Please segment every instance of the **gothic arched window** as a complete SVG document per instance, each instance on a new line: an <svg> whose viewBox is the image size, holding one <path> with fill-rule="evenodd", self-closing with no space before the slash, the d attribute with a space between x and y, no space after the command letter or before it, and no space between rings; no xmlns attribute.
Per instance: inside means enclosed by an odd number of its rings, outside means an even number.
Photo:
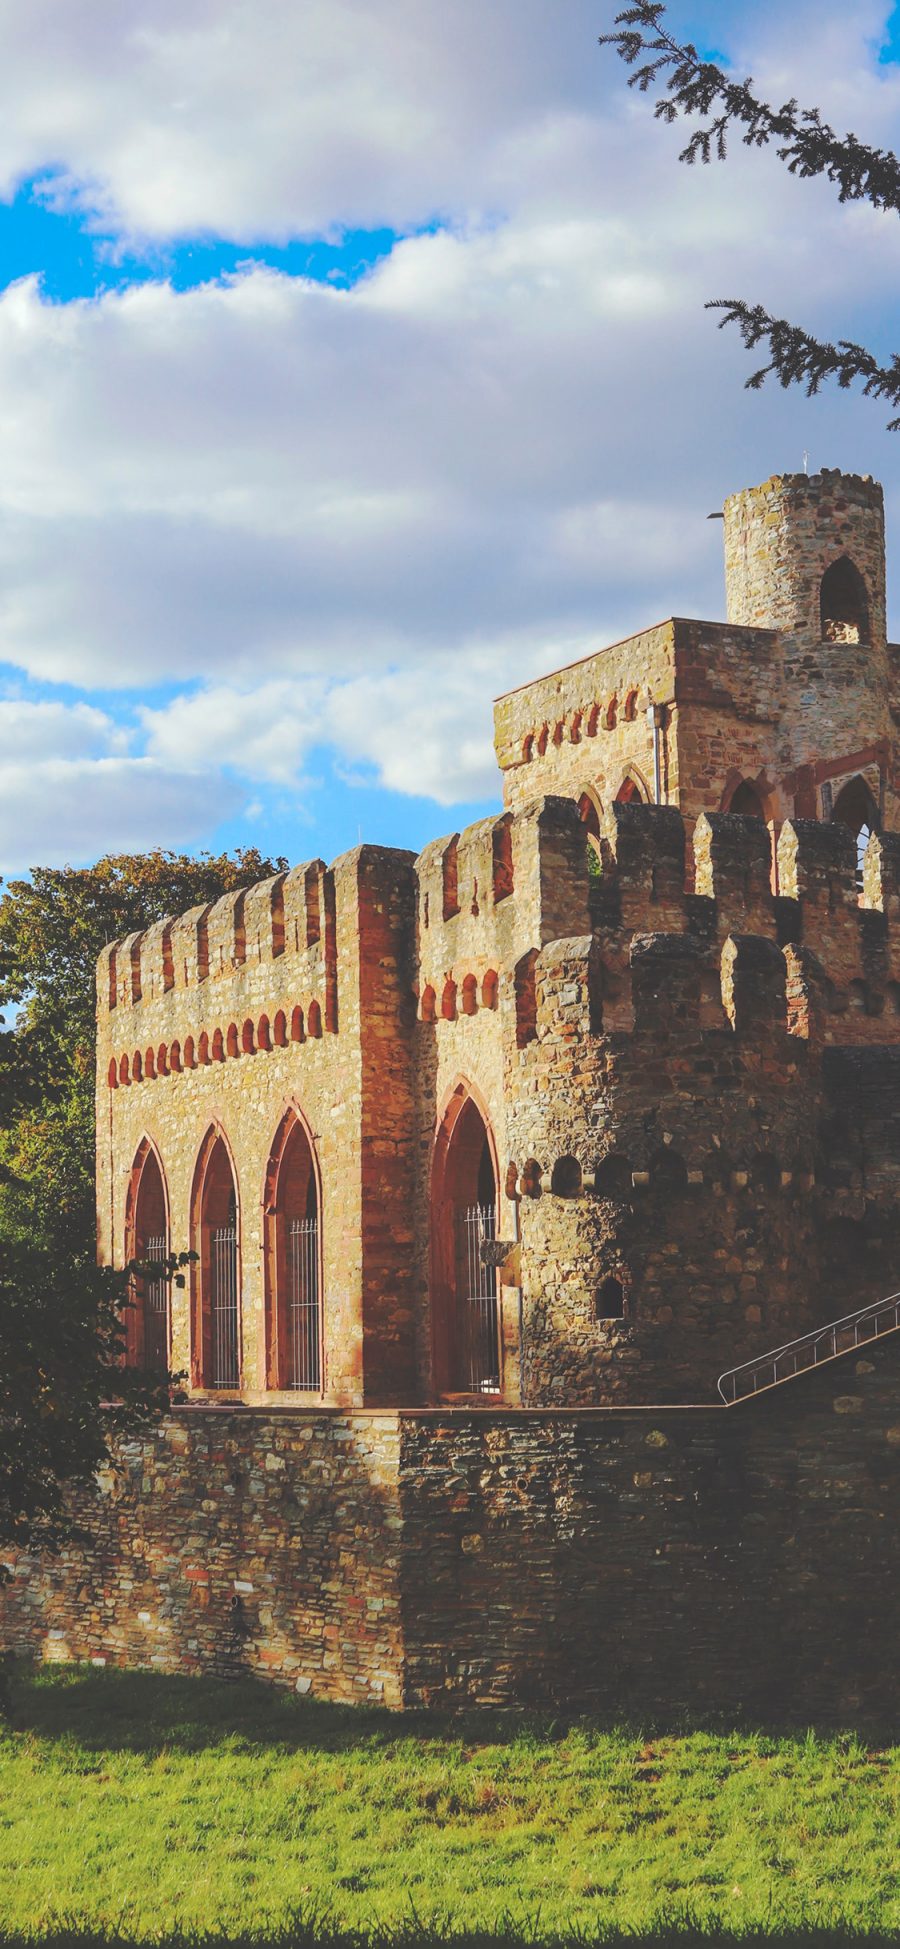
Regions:
<svg viewBox="0 0 900 1949"><path fill-rule="evenodd" d="M866 642L869 634L869 609L866 587L861 574L846 554L830 565L823 576L820 593L821 632L823 640L851 643Z"/></svg>

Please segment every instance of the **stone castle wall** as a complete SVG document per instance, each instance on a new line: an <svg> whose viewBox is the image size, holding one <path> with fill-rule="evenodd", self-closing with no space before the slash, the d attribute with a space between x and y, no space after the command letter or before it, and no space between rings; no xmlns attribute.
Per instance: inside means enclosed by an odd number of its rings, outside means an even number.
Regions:
<svg viewBox="0 0 900 1949"><path fill-rule="evenodd" d="M498 1234L509 1246L500 1271L504 1399L563 1405L710 1398L720 1371L843 1310L845 1273L859 1302L893 1287L900 1161L885 1157L877 1174L860 1131L869 1113L853 1080L836 1090L822 1064L828 1049L889 1051L900 1047L899 840L871 839L861 906L853 838L843 827L798 821L783 828L778 849L779 896L772 895L769 833L756 820L701 814L690 846L676 809L616 804L603 826L601 878L589 879L586 831L571 800L553 799L435 843L418 860L363 849L333 869L336 974L332 1028L293 1041L291 999L300 986L288 952L210 977L195 990L163 989L109 1011L103 1029L98 1150L117 1254L126 1251L129 1178L139 1146L151 1140L165 1169L173 1250L196 1243L191 1186L209 1127L225 1132L239 1188L244 1400L281 1399L266 1377L266 1165L286 1107L302 1113L320 1171L325 1349L323 1399L355 1405L423 1401L454 1389L433 1363L449 1281L443 1209L435 1184L437 1148L463 1101L476 1101L492 1143ZM200 1010L226 1025L222 1059L176 1069L156 1051L155 1076L112 1089L102 1078L107 1047L199 1026ZM197 1389L197 1268L190 1292L173 1294L173 1360ZM242 1049L244 1019L254 1027L255 1049ZM195 1015L178 1014L186 991Z"/></svg>
<svg viewBox="0 0 900 1949"><path fill-rule="evenodd" d="M227 1148L238 1199L241 1360L237 1393L250 1402L290 1401L271 1296L281 1278L273 1158L287 1118L302 1122L318 1193L324 1333L323 1403L409 1405L467 1391L447 1339L460 1331L459 1215L476 1202L475 1165L449 1170L455 1118L473 1103L490 1148L500 1289L501 1395L509 1403L581 1405L710 1397L719 1370L834 1314L834 1291L851 1267L860 1298L894 1284L896 1165L862 1154L867 1092L823 1063L829 1049L890 1050L900 1046L899 841L889 832L870 841L862 890L854 835L843 825L795 816L849 765L891 806L885 716L880 489L826 475L770 482L727 507L731 620L721 625L675 620L499 700L496 735L508 810L411 855L362 846L327 869L318 861L117 944L100 960L98 1030L98 1208L102 1256L126 1258L136 1159L152 1147L165 1181L171 1249L198 1249L198 1161L216 1132ZM822 567L851 546L872 589L867 643L819 639ZM198 1395L210 1391L204 1355L206 1272L195 1265L184 1294L172 1291L172 1359ZM653 776L651 701L658 707L662 791L679 805L617 801L619 784ZM736 776L757 784L769 824L717 812ZM760 594L774 571L780 592L767 610ZM816 763L778 771L810 746ZM865 657L875 672L857 709ZM590 791L591 838L577 800Z"/></svg>
<svg viewBox="0 0 900 1949"><path fill-rule="evenodd" d="M875 481L826 471L821 474L777 477L728 499L724 512L727 624L670 620L500 698L495 707L495 742L507 807L517 808L544 791L588 796L604 810L630 779L646 802L654 797L654 742L645 712L651 700L663 708L660 740L662 803L678 805L690 823L703 811L726 809L741 780L756 785L765 818L778 824L793 816L829 818L832 799L849 777L864 776L887 829L900 825L900 786L895 757L899 654L886 640L883 491ZM857 566L867 591L868 626L861 641L823 639L819 594L825 571L844 554Z"/></svg>
<svg viewBox="0 0 900 1949"><path fill-rule="evenodd" d="M388 1043L402 1047L401 1008L407 1007L411 974L411 856L362 847L327 871L318 863L252 889L106 950L99 979L97 1161L99 1247L105 1261L122 1264L126 1256L128 1201L132 1167L142 1141L150 1139L160 1157L168 1196L169 1238L174 1252L197 1247L191 1197L204 1135L221 1130L231 1155L238 1191L243 1389L250 1398L265 1388L263 1223L267 1163L280 1121L292 1105L303 1114L327 1192L322 1211L322 1264L329 1302L325 1323L326 1392L334 1398L360 1402L367 1390L364 1353L375 1307L384 1331L384 1266L377 1247L378 1214L365 1196L363 1146L372 1104L362 1054L362 1009L372 1018L372 1036L379 1036L379 1012L388 1018ZM172 1366L186 1372L195 1366L190 1319L198 1279L195 1268L187 1292L172 1291ZM407 1345L395 1366L400 1388L413 1365ZM400 1096L397 1117L408 1125L410 1112ZM367 1391L378 1393L377 1359ZM405 1309L398 1295L396 1310L402 1333Z"/></svg>
<svg viewBox="0 0 900 1949"><path fill-rule="evenodd" d="M668 621L499 698L495 706L495 748L502 775L505 808L516 811L545 793L562 794L576 799L588 792L604 810L629 778L637 785L644 801L652 797L654 781L653 739L646 715L649 702L670 705L675 692L675 625ZM665 799L678 803L679 780L677 746L667 739L663 755Z"/></svg>
<svg viewBox="0 0 900 1949"><path fill-rule="evenodd" d="M0 1598L0 1635L7 1649L49 1661L77 1658L181 1673L252 1674L327 1699L431 1707L522 1704L671 1722L682 1715L846 1724L871 1716L890 1728L899 1708L894 1628L900 1570L894 1513L900 1460L896 1338L734 1409L657 1407L587 1412L378 1411L370 1415L183 1408L146 1441L125 1445L83 1513L93 1541L38 1565L23 1558Z"/></svg>
<svg viewBox="0 0 900 1949"><path fill-rule="evenodd" d="M743 627L777 630L797 645L821 641L819 593L824 572L842 553L850 556L866 582L870 605L870 643L883 647L886 637L884 511L882 487L870 478L823 470L820 474L775 476L759 486L730 496L724 504L726 598L728 621Z"/></svg>

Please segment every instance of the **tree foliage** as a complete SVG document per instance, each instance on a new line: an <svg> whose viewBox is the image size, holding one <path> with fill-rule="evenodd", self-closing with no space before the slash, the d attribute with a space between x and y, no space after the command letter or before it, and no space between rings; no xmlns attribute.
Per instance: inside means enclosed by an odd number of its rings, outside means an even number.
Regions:
<svg viewBox="0 0 900 1949"><path fill-rule="evenodd" d="M268 860L252 849L229 856L191 858L166 852L106 858L90 869L36 868L29 879L11 882L0 900L0 1006L14 1008L14 1019L0 1034L0 1546L57 1545L67 1534L65 1485L88 1481L105 1458L110 1438L138 1428L167 1398L156 1381L121 1366L130 1273L96 1266L94 1195L95 964L105 943L282 870L287 862Z"/></svg>
<svg viewBox="0 0 900 1949"><path fill-rule="evenodd" d="M94 1135L95 965L104 944L286 868L286 861L265 859L255 848L229 855L190 857L159 850L142 855L109 856L87 869L36 867L28 880L11 881L0 900L0 1006L17 1010L13 1026L0 1035L0 1084L3 1106L0 1140L0 1235L15 1230L81 1256L94 1253Z"/></svg>
<svg viewBox="0 0 900 1949"><path fill-rule="evenodd" d="M21 1237L0 1236L0 1550L56 1548L73 1533L68 1490L89 1482L107 1458L111 1439L139 1431L150 1416L163 1412L168 1400L166 1381L124 1366L125 1320L131 1276L141 1270L139 1262L117 1272ZM180 1279L184 1255L165 1262L166 1274ZM151 1271L159 1278L159 1263Z"/></svg>
<svg viewBox="0 0 900 1949"><path fill-rule="evenodd" d="M852 132L839 136L815 107L800 109L793 98L775 109L754 94L752 77L736 83L716 63L701 58L693 44L678 42L665 27L665 0L636 0L616 16L615 31L600 37L601 45L611 45L632 71L628 84L644 94L656 94L655 117L671 125L682 117L701 117L678 158L689 165L726 159L729 135L736 130L747 147L773 146L790 173L802 178L824 177L837 188L840 202L865 201L878 210L900 212L900 160L890 151L866 145ZM757 390L771 374L785 388L800 382L812 396L828 378L845 390L859 381L866 396L884 398L891 406L900 407L900 355L883 364L865 348L849 340L825 341L741 298L709 300L708 309L722 311L721 325L736 324L747 348L767 347L768 360L751 374L746 386ZM889 421L889 431L900 428L899 416Z"/></svg>

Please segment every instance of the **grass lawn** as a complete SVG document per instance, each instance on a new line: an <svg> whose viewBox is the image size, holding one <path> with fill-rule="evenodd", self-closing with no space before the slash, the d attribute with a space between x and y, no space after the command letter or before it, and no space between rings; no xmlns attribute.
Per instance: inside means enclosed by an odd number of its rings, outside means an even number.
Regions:
<svg viewBox="0 0 900 1949"><path fill-rule="evenodd" d="M496 1928L522 1938L656 1929L685 1920L733 1934L794 1928L900 1931L900 1747L873 1749L853 1738L636 1731L485 1715L450 1722L317 1705L263 1686L58 1667L14 1680L14 1724L0 1736L0 1935L51 1934L71 1925L136 1941L183 1931L266 1934L305 1914L348 1929L402 1928L414 1919L467 1931Z"/></svg>

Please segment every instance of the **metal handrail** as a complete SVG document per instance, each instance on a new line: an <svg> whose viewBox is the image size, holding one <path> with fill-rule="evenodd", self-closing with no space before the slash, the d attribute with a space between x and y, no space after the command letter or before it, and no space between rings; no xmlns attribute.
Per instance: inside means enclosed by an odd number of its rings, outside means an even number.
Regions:
<svg viewBox="0 0 900 1949"><path fill-rule="evenodd" d="M843 1318L811 1331L758 1358L725 1371L718 1379L718 1392L727 1407L767 1391L810 1370L900 1328L900 1292L866 1305ZM850 1335L845 1344L838 1344L841 1336Z"/></svg>

